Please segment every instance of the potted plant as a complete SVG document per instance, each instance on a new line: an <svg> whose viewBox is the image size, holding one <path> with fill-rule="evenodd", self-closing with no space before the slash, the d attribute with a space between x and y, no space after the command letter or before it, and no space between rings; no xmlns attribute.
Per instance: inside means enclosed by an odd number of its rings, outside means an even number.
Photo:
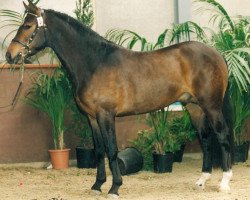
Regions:
<svg viewBox="0 0 250 200"><path fill-rule="evenodd" d="M153 154L154 171L159 173L168 172L172 172L173 160L174 152L175 152L180 149L181 145L179 141L178 136L171 131L171 123L169 119L169 112L168 110L160 109L162 110L150 113L149 118L149 124L151 125L152 129L153 139L152 143L154 151Z"/></svg>
<svg viewBox="0 0 250 200"><path fill-rule="evenodd" d="M172 132L171 125L171 121L169 121L169 111L162 110L150 113L146 119L146 123L151 127L147 130L142 130L138 132L138 136L135 140L131 141L131 145L138 149L142 153L143 159L143 170L153 170L159 173L168 172L172 171L173 160L173 156L174 152L179 150L181 146L180 140L178 140L177 135Z"/></svg>
<svg viewBox="0 0 250 200"><path fill-rule="evenodd" d="M36 76L32 78L32 85L28 92L27 96L25 98L25 103L26 103L43 112L47 115L51 122L53 129L53 134L54 149L49 151L51 158L52 165L54 169L60 169L68 167L69 159L69 153L70 149L65 149L64 138L64 132L66 128L64 124L65 116L66 109L68 108L70 100L72 95L69 82L67 78L64 74L61 68L59 68L54 70L54 73L50 76L47 74L41 72Z"/></svg>
<svg viewBox="0 0 250 200"><path fill-rule="evenodd" d="M174 162L181 162L182 160L185 147L186 143L190 141L192 141L197 137L197 133L192 124L189 113L188 112L183 106L182 108L182 115L177 117L174 117L171 124L171 131L175 134L176 134L180 144L181 144L181 149L175 152L174 153Z"/></svg>
<svg viewBox="0 0 250 200"><path fill-rule="evenodd" d="M233 120L233 124L234 146L234 161L235 163L240 162L244 162L248 159L249 143L247 140L247 132L244 128L246 124L246 120L250 118L250 103L249 94L248 92L240 91L236 85L232 83L230 90L231 94L231 97L233 105L233 116L234 116Z"/></svg>
<svg viewBox="0 0 250 200"><path fill-rule="evenodd" d="M92 135L92 131L87 118L84 114L80 113L75 103L72 98L70 109L72 114L71 117L72 121L71 124L71 128L75 134L79 137L80 141L80 145L76 147L76 151L77 167L80 168L95 168L96 166L96 162L94 148Z"/></svg>

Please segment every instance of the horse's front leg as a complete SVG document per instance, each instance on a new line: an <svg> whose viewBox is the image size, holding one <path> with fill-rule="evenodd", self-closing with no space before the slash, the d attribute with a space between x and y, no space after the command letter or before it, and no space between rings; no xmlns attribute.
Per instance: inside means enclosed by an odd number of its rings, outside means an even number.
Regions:
<svg viewBox="0 0 250 200"><path fill-rule="evenodd" d="M106 182L105 159L104 161L105 153L105 151L104 142L98 125L96 119L95 119L90 116L88 116L89 120L92 130L94 143L95 153L97 164L97 170L96 181L92 187L91 188L94 192L95 194L99 194L101 191L101 187L104 182Z"/></svg>
<svg viewBox="0 0 250 200"><path fill-rule="evenodd" d="M209 130L208 126L203 126L202 130L200 134L201 145L203 153L203 157L202 174L201 176L196 183L196 187L200 189L204 189L205 187L206 182L210 179L212 170L212 151L211 146L212 148L212 143L211 138L212 140L211 134L212 134Z"/></svg>
<svg viewBox="0 0 250 200"><path fill-rule="evenodd" d="M107 155L109 160L109 166L112 173L113 179L112 186L108 193L112 196L117 197L118 197L118 190L119 188L122 184L122 179L119 167L118 166L117 157L118 151L116 139L115 128L115 119L114 115L110 112L106 111L101 111L103 112L98 113L97 118L98 124L100 128L103 138Z"/></svg>

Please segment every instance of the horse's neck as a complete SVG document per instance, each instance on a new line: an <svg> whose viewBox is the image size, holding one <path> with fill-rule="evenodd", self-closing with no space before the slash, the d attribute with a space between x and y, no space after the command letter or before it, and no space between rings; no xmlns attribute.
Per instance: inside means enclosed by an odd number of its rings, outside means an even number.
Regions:
<svg viewBox="0 0 250 200"><path fill-rule="evenodd" d="M95 49L101 48L100 39L94 37L90 39L90 34L95 34L86 28L86 31L90 31L80 35L73 27L71 27L65 22L62 19L52 16L48 16L46 21L48 28L48 46L52 48L55 52L63 66L64 66L70 75L74 85L78 89L78 85L84 81L87 81L92 72L95 71L94 68L97 67L96 60L100 59L98 53Z"/></svg>

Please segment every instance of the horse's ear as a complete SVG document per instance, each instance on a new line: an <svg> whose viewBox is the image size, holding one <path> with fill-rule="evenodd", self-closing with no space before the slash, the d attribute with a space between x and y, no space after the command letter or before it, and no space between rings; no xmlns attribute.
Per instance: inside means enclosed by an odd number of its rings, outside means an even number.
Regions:
<svg viewBox="0 0 250 200"><path fill-rule="evenodd" d="M24 6L26 11L30 10L29 9L28 5L26 5L26 4L23 0L23 4Z"/></svg>
<svg viewBox="0 0 250 200"><path fill-rule="evenodd" d="M29 4L30 5L26 5L26 4L27 3L23 2L25 8L27 12L31 12L32 13L37 14L38 9L39 10L35 4L30 0L28 0Z"/></svg>

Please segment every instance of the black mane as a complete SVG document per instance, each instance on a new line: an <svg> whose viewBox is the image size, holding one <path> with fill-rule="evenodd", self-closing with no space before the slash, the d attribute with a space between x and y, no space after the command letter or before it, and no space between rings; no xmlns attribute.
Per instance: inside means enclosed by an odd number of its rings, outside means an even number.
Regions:
<svg viewBox="0 0 250 200"><path fill-rule="evenodd" d="M94 31L78 20L64 13L63 13L49 9L47 10L46 10L49 15L51 14L55 16L63 21L69 25L69 27L73 28L78 34L83 35L87 34L90 35L96 39L101 41L102 42L111 44L117 46L117 45L107 40Z"/></svg>

